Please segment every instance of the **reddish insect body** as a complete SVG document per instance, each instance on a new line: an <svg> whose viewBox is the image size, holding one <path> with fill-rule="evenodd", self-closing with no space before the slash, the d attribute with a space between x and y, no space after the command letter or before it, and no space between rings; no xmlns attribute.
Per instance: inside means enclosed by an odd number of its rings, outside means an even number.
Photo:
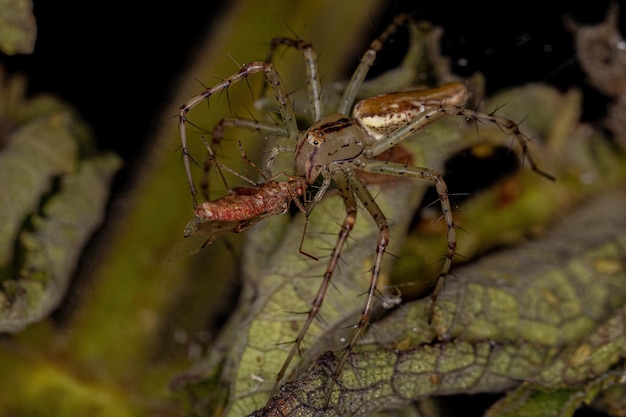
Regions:
<svg viewBox="0 0 626 417"><path fill-rule="evenodd" d="M212 201L204 202L195 209L196 216L202 220L241 221L252 221L268 216L285 213L288 209L291 202L303 195L307 185L303 178L295 178L288 181L280 181L270 180L254 187L237 187L230 190L228 195Z"/></svg>

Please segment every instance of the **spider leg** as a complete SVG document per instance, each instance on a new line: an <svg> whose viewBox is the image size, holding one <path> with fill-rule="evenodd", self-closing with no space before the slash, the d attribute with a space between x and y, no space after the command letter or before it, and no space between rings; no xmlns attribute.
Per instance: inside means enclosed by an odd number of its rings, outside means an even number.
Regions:
<svg viewBox="0 0 626 417"><path fill-rule="evenodd" d="M300 350L301 344L310 326L317 315L322 305L325 295L330 283L332 276L340 258L342 250L356 222L357 210L357 204L353 193L350 189L346 177L342 175L338 175L334 180L344 201L346 209L346 215L344 219L335 245L332 251L323 277L304 324L295 340L293 345L279 372L276 377L275 383L269 396L267 405L270 405L272 399L277 392L281 381L285 374L293 358ZM333 384L332 382L329 391L329 393L332 389Z"/></svg>
<svg viewBox="0 0 626 417"><path fill-rule="evenodd" d="M494 124L501 129L506 129L514 135L520 146L522 153L522 159L527 159L533 171L552 181L556 180L554 176L540 169L534 158L528 148L529 139L521 132L517 123L510 119L489 113L483 113L462 107L446 106L439 107L440 112L450 115L459 116L478 121L488 122Z"/></svg>
<svg viewBox="0 0 626 417"><path fill-rule="evenodd" d="M294 153L294 149L293 146L289 147L290 146L274 146L270 151L265 166L265 176L271 176L272 172L271 170L274 162L278 155L282 153Z"/></svg>
<svg viewBox="0 0 626 417"><path fill-rule="evenodd" d="M305 59L307 78L307 86L310 109L314 123L319 121L323 114L321 94L321 84L318 65L317 54L314 48L310 43L303 40L285 37L277 37L272 39L270 51L268 57L268 62L272 62L273 55L278 46L285 46L289 48L293 48L301 52Z"/></svg>
<svg viewBox="0 0 626 417"><path fill-rule="evenodd" d="M369 286L359 322L355 326L355 331L340 360L335 370L326 394L325 407L329 404L334 385L336 382L351 353L360 339L364 330L369 324L372 312L373 305L373 301L376 295L377 287L382 265L382 259L387 247L389 240L389 226L385 216L372 195L366 187L357 176L352 172L348 172L346 179L348 180L349 194L356 195L378 226L378 233L374 265L373 267ZM348 200L344 198L348 209Z"/></svg>
<svg viewBox="0 0 626 417"><path fill-rule="evenodd" d="M241 128L260 133L268 136L279 137L289 137L289 134L285 126L278 125L249 119L237 118L221 118L212 131L212 140L214 144L218 144L222 141L224 134L226 128ZM271 166L275 155L268 160L266 172L263 173L257 169L257 170L263 177L267 177L271 176ZM252 162L246 157L244 157L244 161Z"/></svg>
<svg viewBox="0 0 626 417"><path fill-rule="evenodd" d="M211 166L215 166L222 181L226 189L232 194L232 189L228 184L224 174L224 170L231 174L254 186L256 186L277 178L279 175L272 178L265 177L258 166L248 158L240 141L239 143L240 155L243 161L246 172L246 175L243 175L224 164L219 162L216 157L208 140L203 136L201 138L207 150L207 155L204 164L204 170L201 182L201 188L203 196L208 202L210 199L208 194L209 182L209 173ZM252 166L261 176L264 180L261 184L251 179L248 172L248 165Z"/></svg>
<svg viewBox="0 0 626 417"><path fill-rule="evenodd" d="M212 136L213 143L220 143L224 135L225 127L242 128L249 130L274 136L288 137L288 130L283 126L268 123L249 119L237 118L223 118L213 127Z"/></svg>
<svg viewBox="0 0 626 417"><path fill-rule="evenodd" d="M301 52L305 59L309 105L313 121L316 122L320 120L323 113L321 91L322 91L317 58L317 54L314 48L310 43L303 40L285 37L272 38L270 51L267 58L267 62L271 63L276 49L280 46L284 46L288 48L293 48ZM266 175L271 175L271 168L277 156L281 153L294 153L293 144L289 146L275 146L270 150L270 154L266 162ZM267 83L265 83L261 96L264 96Z"/></svg>
<svg viewBox="0 0 626 417"><path fill-rule="evenodd" d="M399 27L407 22L412 20L411 16L407 14L399 14L375 40L371 42L369 48L362 56L358 65L345 89L336 113L349 114L358 93L364 81L367 74L374 63L377 54L390 37L397 31Z"/></svg>
<svg viewBox="0 0 626 417"><path fill-rule="evenodd" d="M256 73L265 73L269 84L272 88L289 138L292 138L295 144L298 133L298 129L294 110L280 76L272 64L264 62L252 62L241 67L237 72L216 85L206 89L201 93L193 97L179 108L179 127L183 159L193 204L194 210L197 206L197 190L193 181L191 170L191 157L188 150L186 126L187 122L187 116L190 110L219 92L228 89L232 84L237 83Z"/></svg>
<svg viewBox="0 0 626 417"><path fill-rule="evenodd" d="M201 181L201 188L202 194L206 201L210 200L208 191L209 187L209 174L211 166L215 166L220 177L226 189L230 191L230 188L223 173L223 165L217 161L216 157L209 143L203 135L201 138L207 150L207 154L204 161L204 169Z"/></svg>
<svg viewBox="0 0 626 417"><path fill-rule="evenodd" d="M406 165L374 160L368 160L366 161L361 161L360 169L369 172L400 176L411 177L429 181L434 183L438 194L443 214L447 227L447 252L443 266L435 284L435 287L431 295L431 301L429 309L429 321L431 321L433 316L435 304L438 296L441 292L446 278L449 273L454 255L455 255L457 243L456 236L456 227L452 215L447 186L442 176L437 172L428 168L415 167Z"/></svg>
<svg viewBox="0 0 626 417"><path fill-rule="evenodd" d="M528 148L529 139L520 132L519 125L510 119L476 111L440 101L428 101L421 102L423 110L410 120L403 126L393 131L387 135L379 139L366 150L365 155L367 158L371 158L391 148L416 133L421 129L446 115L465 117L467 119L492 123L502 129L507 130L513 134L520 145L522 153L522 158L528 160L532 170L550 180L555 180L553 176L540 169L534 158L531 154Z"/></svg>

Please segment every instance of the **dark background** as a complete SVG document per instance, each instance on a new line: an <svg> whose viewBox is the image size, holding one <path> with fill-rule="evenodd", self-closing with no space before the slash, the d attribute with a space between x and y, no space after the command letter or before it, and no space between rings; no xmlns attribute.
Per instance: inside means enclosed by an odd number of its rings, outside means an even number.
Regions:
<svg viewBox="0 0 626 417"><path fill-rule="evenodd" d="M35 53L29 56L0 57L11 70L28 74L30 93L52 92L77 106L94 129L101 147L119 152L125 159L132 159L140 150L143 142L158 124L165 104L186 65L193 59L189 52L202 34L210 30L214 19L219 19L223 4L209 1L172 2L168 1L151 3L149 8L140 6L139 2L87 2L74 0L38 1L33 5L39 30ZM478 70L485 73L490 90L531 81L545 81L564 89L572 85L582 86L586 98L585 119L595 119L603 114L606 100L587 86L575 60L572 37L562 26L562 16L565 12L579 22L594 23L604 20L609 1L598 0L579 4L531 1L517 3L501 2L499 6L477 2L464 2L460 4L445 2L404 1L392 2L385 15L373 17L373 22L381 27L398 11L411 11L419 20L427 20L445 27L442 52L451 57L456 72L464 76Z"/></svg>

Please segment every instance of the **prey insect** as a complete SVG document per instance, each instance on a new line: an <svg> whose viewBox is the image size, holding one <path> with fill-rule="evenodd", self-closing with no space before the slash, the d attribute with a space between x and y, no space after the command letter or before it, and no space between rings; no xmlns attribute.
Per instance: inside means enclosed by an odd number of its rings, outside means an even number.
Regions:
<svg viewBox="0 0 626 417"><path fill-rule="evenodd" d="M282 172L268 178L264 178L263 182L257 183L217 161L215 155L208 142L203 138L208 153L205 162L205 178L208 177L208 170L214 165L228 191L227 195L209 201L206 178L203 182L203 194L208 201L203 202L194 209L195 217L189 221L184 230L185 241L181 248L177 248L175 258L195 253L212 243L218 238L225 234L242 232L253 226L265 218L286 213L292 201L303 213L305 209L299 197L303 196L307 188L306 182L303 178L291 176ZM251 184L250 186L229 187L223 171L227 171ZM257 165L249 161L240 143L240 151L245 164ZM288 181L277 181L281 176L286 176Z"/></svg>
<svg viewBox="0 0 626 417"><path fill-rule="evenodd" d="M234 127L255 130L268 135L288 138L289 146L276 146L271 150L266 163L266 171L270 172L277 157L283 153L293 153L295 176L308 185L322 182L305 211L307 219L329 190L336 189L343 200L346 212L319 287L305 320L277 376L268 401L272 400L293 359L299 353L304 338L322 306L324 298L349 236L355 225L359 205L363 206L378 228L369 285L360 317L326 388L325 405L329 405L336 384L347 361L370 322L383 263L383 258L389 244L389 222L369 189L361 178L361 173L366 173L428 181L435 185L447 230L447 249L441 271L435 282L431 298L430 315L450 269L456 250L456 232L446 184L442 176L432 169L378 159L377 157L424 130L426 126L447 115L458 116L471 120L492 123L512 133L517 139L533 170L548 176L537 168L535 161L527 153L527 139L512 120L463 108L468 96L468 91L463 83L450 83L437 88L384 94L366 99L354 104L363 82L379 51L400 26L414 23L408 15L399 15L371 44L360 60L335 109L328 113L324 111L316 52L312 45L299 39L277 38L272 43L272 49L282 46L300 51L304 56L306 66L310 113L314 121L305 131L298 128L294 107L281 77L272 62L253 62L243 65L237 72L216 85L207 89L181 106L179 113L179 126L185 166L193 203L197 207L197 191L193 182L187 145L187 116L189 111L212 96L257 73L263 73L276 100L282 125L234 117L222 119L217 128Z"/></svg>

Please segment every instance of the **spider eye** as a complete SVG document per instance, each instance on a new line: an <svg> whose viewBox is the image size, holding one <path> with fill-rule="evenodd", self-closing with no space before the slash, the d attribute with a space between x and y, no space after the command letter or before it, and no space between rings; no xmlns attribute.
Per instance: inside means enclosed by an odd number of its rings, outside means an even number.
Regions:
<svg viewBox="0 0 626 417"><path fill-rule="evenodd" d="M310 136L308 139L308 141L309 145L314 146L320 146L323 142L324 144L325 140L316 136Z"/></svg>

